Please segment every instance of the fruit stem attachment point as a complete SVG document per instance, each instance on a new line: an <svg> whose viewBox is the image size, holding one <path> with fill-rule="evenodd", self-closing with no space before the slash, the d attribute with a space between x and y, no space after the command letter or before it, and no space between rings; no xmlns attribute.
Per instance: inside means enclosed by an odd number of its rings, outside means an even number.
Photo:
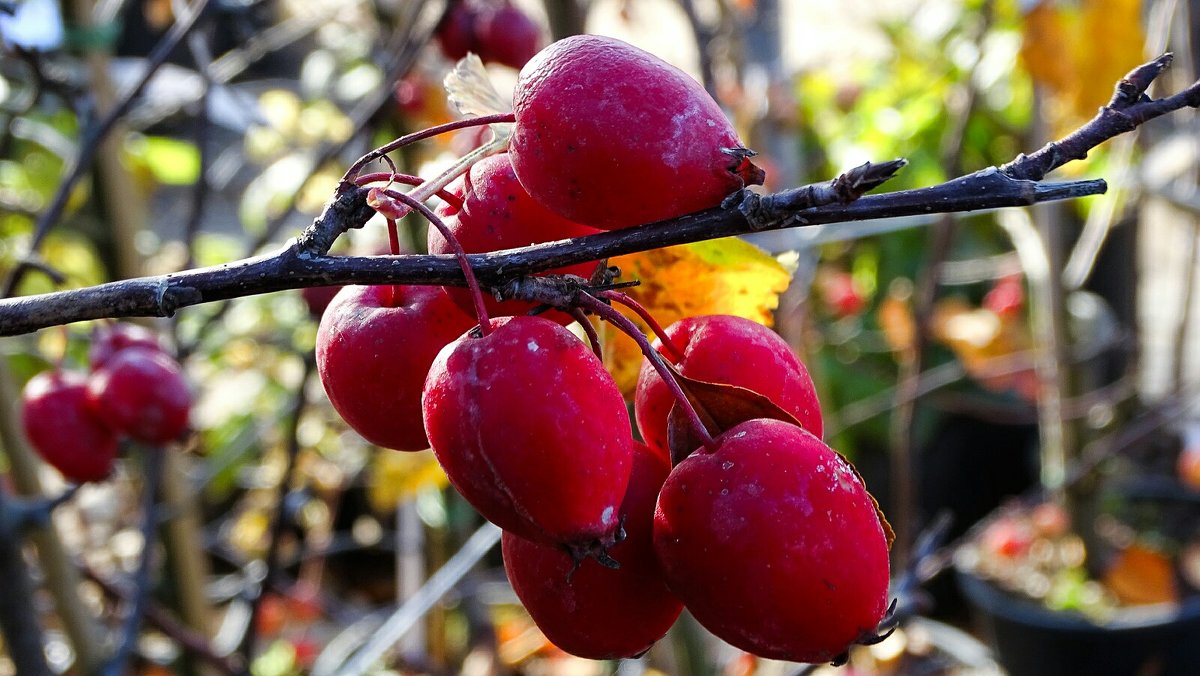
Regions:
<svg viewBox="0 0 1200 676"><path fill-rule="evenodd" d="M716 443L663 357L652 345L644 333L629 319L620 312L603 301L585 292L580 292L577 299L580 306L612 324L632 338L638 345L644 355L655 369L675 398L678 406L683 410L697 438L701 440L703 446L710 451L716 449Z"/></svg>
<svg viewBox="0 0 1200 676"><path fill-rule="evenodd" d="M388 189L380 191L386 196L398 201L421 214L428 222L440 232L450 245L464 275L472 300L479 323L480 335L486 337L491 331L490 322L479 283L466 256L466 252L452 231L446 225L429 207L407 194L393 190Z"/></svg>
<svg viewBox="0 0 1200 676"><path fill-rule="evenodd" d="M597 294L599 297L622 304L636 313L648 326L669 353L673 362L677 363L683 360L684 354L665 332L659 323L645 307L628 295L618 291L608 290Z"/></svg>

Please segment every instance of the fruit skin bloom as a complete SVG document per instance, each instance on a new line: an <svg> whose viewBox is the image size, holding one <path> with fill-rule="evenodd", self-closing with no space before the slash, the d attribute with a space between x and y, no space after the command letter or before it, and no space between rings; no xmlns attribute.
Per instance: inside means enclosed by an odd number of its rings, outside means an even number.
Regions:
<svg viewBox="0 0 1200 676"><path fill-rule="evenodd" d="M595 354L569 330L549 320L529 315L491 319L492 332L483 337L465 336L445 347L431 364L422 397L423 421L430 445L452 484L482 516L504 529L533 541L565 546L585 553L595 546L612 546L620 526L619 510L631 473L633 449L628 413L618 388Z"/></svg>
<svg viewBox="0 0 1200 676"><path fill-rule="evenodd" d="M540 51L521 71L514 97L515 124L509 149L517 176L527 191L550 209L573 221L607 230L670 218L719 205L723 198L746 185L762 183L762 171L745 159L749 155L718 105L692 77L658 58L617 39L581 34L561 40Z"/></svg>
<svg viewBox="0 0 1200 676"><path fill-rule="evenodd" d="M859 637L872 634L886 612L889 571L887 540L872 499L850 465L815 436L789 423L759 418L736 425L718 437L716 450L698 449L673 470L660 493L654 522L654 544L669 587L703 626L732 645L762 657L799 662L825 662L837 658Z"/></svg>

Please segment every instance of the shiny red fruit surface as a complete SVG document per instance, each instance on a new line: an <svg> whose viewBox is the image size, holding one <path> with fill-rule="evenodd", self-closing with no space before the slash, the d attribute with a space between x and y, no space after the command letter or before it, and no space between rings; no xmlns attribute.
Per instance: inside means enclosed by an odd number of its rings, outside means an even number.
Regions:
<svg viewBox="0 0 1200 676"><path fill-rule="evenodd" d="M316 351L318 374L331 403L349 426L373 444L401 451L418 451L428 448L422 421L420 399L425 377L438 352L476 322L462 311L439 286L347 286L338 294L326 309L318 329Z"/></svg>
<svg viewBox="0 0 1200 676"><path fill-rule="evenodd" d="M571 555L555 546L531 542L505 531L501 539L506 574L520 600L547 638L563 651L590 659L629 658L643 653L669 629L682 610L682 603L667 588L652 546L652 521L658 493L670 470L666 460L643 445L637 443L628 490L620 507L626 538L607 552L621 567L613 570L589 558L576 567Z"/></svg>
<svg viewBox="0 0 1200 676"><path fill-rule="evenodd" d="M762 657L799 662L825 662L840 656L856 639L873 633L886 612L889 572L887 540L871 497L850 465L816 437L791 424L758 418L735 426L718 437L715 450L700 449L675 467L662 488L654 521L654 544L669 587L703 626L732 645Z"/></svg>
<svg viewBox="0 0 1200 676"><path fill-rule="evenodd" d="M619 525L619 508L629 480L633 449L626 406L611 376L588 347L564 327L540 317L517 316L492 319L492 332L481 338L469 334L444 348L430 369L422 401L425 429L434 452L454 487L488 520L527 539L579 548L612 545Z"/></svg>
<svg viewBox="0 0 1200 676"><path fill-rule="evenodd" d="M164 444L177 439L186 431L192 402L192 396L179 364L171 357L159 351L141 347L132 347L120 351L92 374L87 386L87 403L94 415L111 427L147 444Z"/></svg>
<svg viewBox="0 0 1200 676"><path fill-rule="evenodd" d="M42 459L55 468L68 480L79 483L104 480L111 472L118 449L118 434L91 413L86 404L87 377L80 373L60 371L42 372L30 379L23 390L21 415L22 425L29 442Z"/></svg>
<svg viewBox="0 0 1200 676"><path fill-rule="evenodd" d="M697 380L733 385L755 391L794 416L803 427L818 437L823 434L823 420L814 385L807 369L784 340L769 328L747 319L726 315L703 315L683 319L667 327L665 333L684 356L676 365L681 374ZM635 399L635 416L644 441L662 451L667 451L667 419L675 400L648 360L644 360L639 376ZM670 361L672 354L656 342L659 352Z"/></svg>
<svg viewBox="0 0 1200 676"><path fill-rule="evenodd" d="M763 173L746 159L748 154L718 105L693 78L655 56L614 38L579 34L556 42L536 54L521 71L514 95L515 124L509 153L520 182L537 201L572 221L608 230L669 218L719 205L723 198L746 185L762 183Z"/></svg>

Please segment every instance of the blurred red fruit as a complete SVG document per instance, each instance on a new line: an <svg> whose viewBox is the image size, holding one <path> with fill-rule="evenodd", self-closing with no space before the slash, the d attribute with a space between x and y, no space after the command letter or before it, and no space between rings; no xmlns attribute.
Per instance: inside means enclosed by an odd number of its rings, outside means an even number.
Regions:
<svg viewBox="0 0 1200 676"><path fill-rule="evenodd" d="M81 373L62 371L48 371L34 376L25 386L22 397L23 404L21 414L22 424L28 440L40 457L71 481L79 483L104 480L110 473L118 450L118 435L107 425L94 415L85 402L87 395L87 377Z"/></svg>

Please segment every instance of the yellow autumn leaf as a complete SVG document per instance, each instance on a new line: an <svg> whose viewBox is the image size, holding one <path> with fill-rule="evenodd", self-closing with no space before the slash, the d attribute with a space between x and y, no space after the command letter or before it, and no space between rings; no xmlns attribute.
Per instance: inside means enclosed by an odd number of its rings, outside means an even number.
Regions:
<svg viewBox="0 0 1200 676"><path fill-rule="evenodd" d="M1048 116L1059 136L1094 116L1097 109L1110 100L1115 82L1144 60L1145 37L1141 18L1142 0L1084 0L1076 5L1042 0L1024 15L1022 59L1031 77L1049 93Z"/></svg>
<svg viewBox="0 0 1200 676"><path fill-rule="evenodd" d="M706 314L726 314L739 316L770 326L779 296L787 287L792 273L783 263L757 247L737 238L726 238L660 249L614 258L610 262L622 270L622 280L637 279L642 284L624 291L649 310L663 328L685 317ZM623 393L629 397L635 388L642 355L632 339L609 327L602 326L605 363ZM623 308L623 312L649 334L649 329L631 312Z"/></svg>
<svg viewBox="0 0 1200 676"><path fill-rule="evenodd" d="M369 472L367 495L372 508L380 512L392 511L401 500L409 498L417 491L428 486L443 488L449 481L432 453L428 450L416 453L391 451L386 449L381 449L375 453Z"/></svg>

